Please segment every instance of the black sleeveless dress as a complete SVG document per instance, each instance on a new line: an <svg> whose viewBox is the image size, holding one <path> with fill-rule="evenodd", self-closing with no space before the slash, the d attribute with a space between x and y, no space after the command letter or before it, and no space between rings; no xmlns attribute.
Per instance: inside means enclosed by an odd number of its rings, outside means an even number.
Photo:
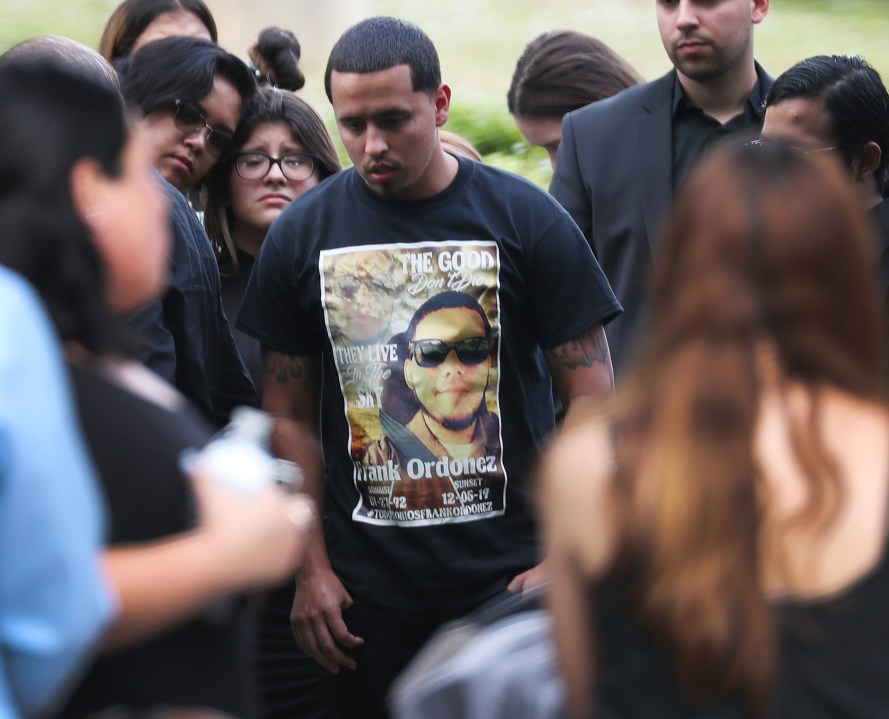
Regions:
<svg viewBox="0 0 889 719"><path fill-rule="evenodd" d="M889 541L877 565L845 589L829 597L816 600L787 600L774 603L779 645L779 668L767 719L886 719L889 715ZM598 661L594 697L600 717L617 719L656 718L661 719L737 719L748 716L741 696L731 696L705 703L688 695L676 680L669 651L652 633L640 626L633 613L632 583L627 573L602 582L593 592L597 639Z"/></svg>

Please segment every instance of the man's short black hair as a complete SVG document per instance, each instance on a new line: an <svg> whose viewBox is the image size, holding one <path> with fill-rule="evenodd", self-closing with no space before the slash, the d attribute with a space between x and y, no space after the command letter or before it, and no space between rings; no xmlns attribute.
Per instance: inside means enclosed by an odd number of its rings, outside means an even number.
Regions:
<svg viewBox="0 0 889 719"><path fill-rule="evenodd" d="M328 98L332 102L331 87L331 75L333 71L348 73L369 73L382 71L400 65L409 65L413 91L426 93L431 97L442 83L439 57L431 40L420 28L406 21L389 17L373 17L356 24L344 33L332 49L325 72L325 88Z"/></svg>
<svg viewBox="0 0 889 719"><path fill-rule="evenodd" d="M480 317L482 321L486 338L492 338L492 326L482 306L471 296L462 292L454 291L445 291L429 298L416 310L405 333L406 340L412 343L418 325L424 318L438 310L462 308L476 312Z"/></svg>
<svg viewBox="0 0 889 719"><path fill-rule="evenodd" d="M878 72L860 56L840 55L819 55L804 60L791 67L777 78L768 94L766 102L767 107L789 99L799 98L822 100L827 110L831 132L846 163L850 166L859 158L866 143L875 142L881 148L881 161L875 173L876 186L882 196L889 194L889 95Z"/></svg>

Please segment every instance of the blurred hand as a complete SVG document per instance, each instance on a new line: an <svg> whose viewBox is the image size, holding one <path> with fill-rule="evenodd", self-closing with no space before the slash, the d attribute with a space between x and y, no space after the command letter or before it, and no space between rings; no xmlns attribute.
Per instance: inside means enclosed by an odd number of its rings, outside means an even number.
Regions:
<svg viewBox="0 0 889 719"><path fill-rule="evenodd" d="M191 477L198 508L199 525L196 531L214 547L214 553L231 567L233 586L242 590L281 582L295 574L307 543L308 533L314 521L314 513L311 501L303 495L288 495L272 484L250 493L238 492L219 485L206 475L196 472Z"/></svg>

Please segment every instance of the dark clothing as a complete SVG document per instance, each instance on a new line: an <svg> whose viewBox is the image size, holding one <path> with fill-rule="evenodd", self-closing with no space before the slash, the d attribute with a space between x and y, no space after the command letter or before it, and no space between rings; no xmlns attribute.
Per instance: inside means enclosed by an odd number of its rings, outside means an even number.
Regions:
<svg viewBox="0 0 889 719"><path fill-rule="evenodd" d="M563 209L531 184L485 165L461 160L458 174L449 187L434 197L409 203L382 200L372 193L355 170L339 173L293 202L274 223L262 248L237 325L272 349L290 355L323 355L322 423L326 446L326 535L333 568L352 595L407 612L421 606L433 609L480 602L503 589L512 576L537 562L536 529L528 503L526 469L554 426L550 381L539 361L539 348L561 344L621 311L585 242ZM363 328L349 324L367 291L379 299L362 312L385 310L385 338L403 331L423 301L438 295L449 282L482 301L492 325L497 325L500 363L493 358L484 397L489 409L500 417L503 450L492 457L470 457L436 466L416 460L417 472L461 474L472 465L462 497L440 497L437 509L413 508L405 501L387 503L387 493L400 475L394 465L368 467L361 461L368 447L383 436L377 400L388 376L385 361L405 362L394 343L348 344ZM376 267L363 286L363 278L349 278L347 296L336 270L346 262L360 273ZM473 491L490 477L499 477L503 498ZM458 272L461 261L474 265L474 272Z"/></svg>
<svg viewBox="0 0 889 719"><path fill-rule="evenodd" d="M354 168L331 177L290 204L271 227L250 281L237 325L273 350L295 356L322 356L322 431L325 453L325 536L332 567L356 603L343 614L350 631L365 638L355 672L344 671L335 679L338 710L350 718L385 716L382 700L396 674L442 622L467 611L503 590L513 577L538 562L537 532L528 497L527 470L554 426L550 377L540 359L540 348L558 346L621 312L586 242L565 212L549 197L526 181L481 164L459 159L459 171L449 187L432 197L411 202L385 200L372 193ZM473 396L472 414L483 406L499 423L497 442L442 443L418 456L367 459L368 451L384 439L382 408L385 381L402 373L409 354L397 340L422 304L458 296L496 330L496 341L486 356L464 362L454 351L440 364L414 368L416 386L430 382L428 375L451 372L465 382L459 396ZM420 498L401 489L415 480L446 480L451 490ZM466 327L453 318L440 326L452 338ZM398 419L405 423L417 414L415 410Z"/></svg>
<svg viewBox="0 0 889 719"><path fill-rule="evenodd" d="M260 344L256 339L236 328L234 324L237 319L252 269L255 263L255 257L237 249L238 265L237 275L231 276L221 276L222 301L226 315L232 324L231 330L239 353L249 373L259 399L262 395L262 364Z"/></svg>
<svg viewBox="0 0 889 719"><path fill-rule="evenodd" d="M178 460L184 450L201 448L212 431L196 414L166 407L132 393L98 368L72 366L72 377L84 434L100 476L108 505L111 546L152 542L184 531L194 524L196 509ZM146 708L161 705L200 706L228 712L237 717L253 716L245 617L240 602L229 600L136 646L98 657L62 714L66 719L86 716L105 707Z"/></svg>
<svg viewBox="0 0 889 719"><path fill-rule="evenodd" d="M723 124L714 118L706 114L688 100L677 75L674 85L673 94L673 123L672 127L673 149L673 184L674 192L703 153L721 140L746 133L754 140L758 135L763 123L764 113L763 105L765 98L761 69L758 69L760 77L747 99L743 112Z"/></svg>
<svg viewBox="0 0 889 719"><path fill-rule="evenodd" d="M170 272L167 287L162 296L127 317L126 322L141 342L144 352L141 358L145 365L182 392L218 428L227 423L232 409L239 405L258 405L256 392L237 349L222 303L219 271L211 244L197 216L182 193L169 183L161 179L170 199L171 239Z"/></svg>
<svg viewBox="0 0 889 719"><path fill-rule="evenodd" d="M885 609L889 598L889 557L884 553L876 567L842 591L822 600L788 600L774 603L779 646L779 669L767 719L803 718L808 719L885 719L889 712L889 622ZM629 719L655 717L666 719L740 719L748 717L741 697L735 696L709 702L695 701L674 677L675 664L667 648L633 618L635 604L627 577L607 580L595 593L597 648L601 661L597 664L596 705L605 710L603 715Z"/></svg>
<svg viewBox="0 0 889 719"><path fill-rule="evenodd" d="M296 643L290 624L290 615L295 589L293 580L288 581L268 592L262 601L256 622L257 633L255 651L258 676L262 719L328 719L330 715L330 673L302 651ZM238 316L250 275L255 264L255 257L237 249L238 274L221 277L222 299L226 315L234 321ZM249 372L260 399L262 395L262 364L260 343L256 339L232 326L232 332L239 352Z"/></svg>
<svg viewBox="0 0 889 719"><path fill-rule="evenodd" d="M676 84L676 70L657 80L629 88L616 95L567 114L563 121L557 166L550 189L553 196L566 208L589 242L624 309L623 314L605 328L616 373L620 376L631 364L645 316L646 284L660 231L671 206L673 194L673 91ZM772 81L757 64L761 97L766 96Z"/></svg>
<svg viewBox="0 0 889 719"><path fill-rule="evenodd" d="M468 613L473 607L453 608L436 612L420 611L402 611L358 601L343 611L343 618L352 633L365 639L365 644L350 653L362 667L362 671L341 670L332 680L335 719L353 719L357 717L380 719L385 716L386 699L389 687L393 681L439 627Z"/></svg>
<svg viewBox="0 0 889 719"><path fill-rule="evenodd" d="M295 640L290 626L290 615L295 589L293 580L269 592L259 612L256 650L262 719L328 719L332 716L331 707L332 674L300 649Z"/></svg>

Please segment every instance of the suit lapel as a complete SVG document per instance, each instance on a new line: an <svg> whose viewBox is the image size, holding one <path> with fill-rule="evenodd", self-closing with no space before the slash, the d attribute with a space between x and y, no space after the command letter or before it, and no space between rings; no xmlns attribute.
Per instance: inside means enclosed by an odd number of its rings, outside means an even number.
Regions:
<svg viewBox="0 0 889 719"><path fill-rule="evenodd" d="M672 197L672 135L671 124L672 108L671 101L675 73L671 72L653 83L642 103L643 112L634 120L633 125L637 182L645 230L650 248L653 252L657 235L670 208Z"/></svg>

